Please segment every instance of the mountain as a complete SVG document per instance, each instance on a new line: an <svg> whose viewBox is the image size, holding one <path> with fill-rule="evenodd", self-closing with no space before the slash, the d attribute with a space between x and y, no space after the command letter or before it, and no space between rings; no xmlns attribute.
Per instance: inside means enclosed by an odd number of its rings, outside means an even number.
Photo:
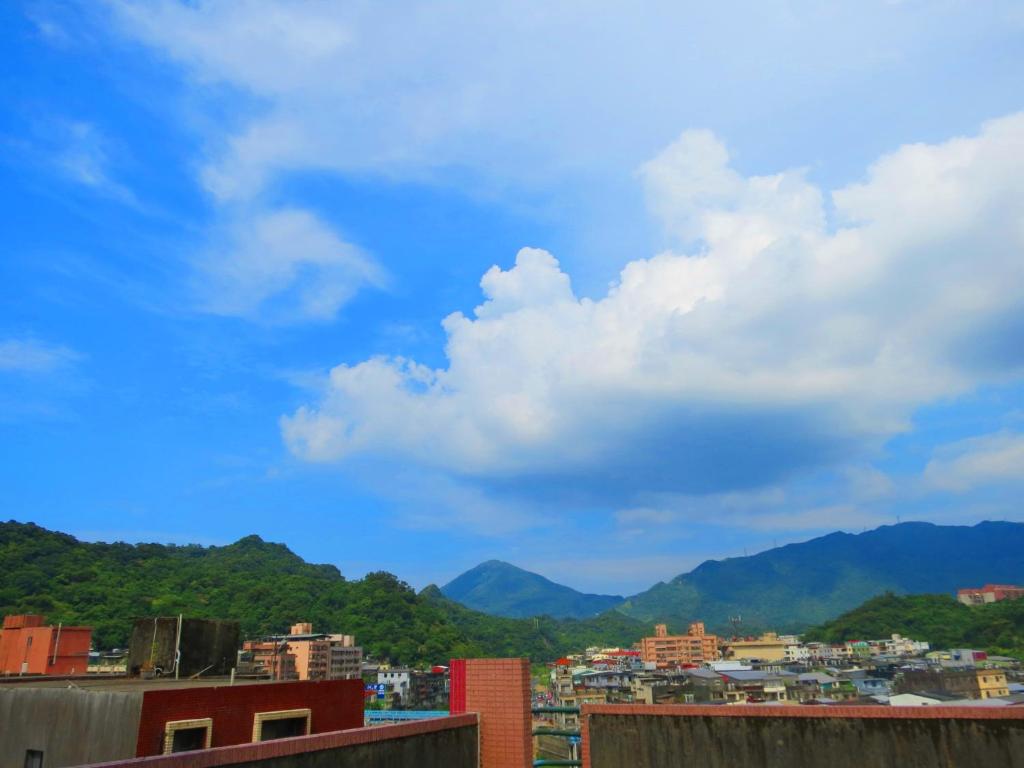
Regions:
<svg viewBox="0 0 1024 768"><path fill-rule="evenodd" d="M1024 657L1024 600L1005 601L977 606L965 606L948 595L896 595L887 592L834 619L807 631L806 639L835 643L849 640L884 638L896 633L915 639L928 641L933 648L976 648L999 654Z"/></svg>
<svg viewBox="0 0 1024 768"><path fill-rule="evenodd" d="M585 619L556 619L544 615L531 618L509 618L492 616L466 607L444 596L440 589L432 585L420 594L445 613L448 620L468 637L490 650L489 654L501 657L526 656L537 661L555 659L591 646L607 646L629 647L647 632L642 624L614 610L607 611L598 616Z"/></svg>
<svg viewBox="0 0 1024 768"><path fill-rule="evenodd" d="M641 625L618 613L583 621L504 619L492 617L449 602L435 586L418 593L390 573L376 571L358 580L346 580L335 566L309 564L285 547L251 535L223 547L81 542L66 534L50 531L38 526L11 521L0 525L0 614L43 613L52 622L90 625L97 649L125 646L133 618L183 613L188 616L238 620L246 637L282 632L297 621L311 621L316 629L354 634L367 653L378 659L401 663L443 663L449 658L487 656L530 656L538 661L556 658L584 645L630 644L642 634Z"/></svg>
<svg viewBox="0 0 1024 768"><path fill-rule="evenodd" d="M623 602L617 610L644 622L669 621L671 631L686 631L686 622L700 619L716 631L731 631L730 617L742 617L742 632L770 629L793 631L824 622L882 593L953 593L957 588L992 583L1022 583L1024 577L1024 523L983 522L973 526L943 526L917 522L885 526L860 534L834 533L801 543L775 548L752 556L705 562L689 573L659 584Z"/></svg>
<svg viewBox="0 0 1024 768"><path fill-rule="evenodd" d="M442 593L448 598L468 607L496 616L509 617L549 616L557 618L586 618L596 616L623 603L623 597L582 593L551 581L544 577L499 560L489 560L465 572L441 588Z"/></svg>

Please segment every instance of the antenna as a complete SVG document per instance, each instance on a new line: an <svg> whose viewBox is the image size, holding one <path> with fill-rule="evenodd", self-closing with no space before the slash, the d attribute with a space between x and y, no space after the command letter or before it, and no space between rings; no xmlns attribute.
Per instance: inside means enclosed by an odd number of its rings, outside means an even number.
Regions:
<svg viewBox="0 0 1024 768"><path fill-rule="evenodd" d="M733 636L739 636L739 632L742 622L742 617L739 615L729 618L729 622L730 622L733 628Z"/></svg>

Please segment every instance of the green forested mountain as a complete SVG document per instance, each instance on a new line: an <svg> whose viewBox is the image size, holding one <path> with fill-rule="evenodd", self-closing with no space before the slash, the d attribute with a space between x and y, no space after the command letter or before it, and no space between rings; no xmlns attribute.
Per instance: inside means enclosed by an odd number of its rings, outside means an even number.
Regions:
<svg viewBox="0 0 1024 768"><path fill-rule="evenodd" d="M88 543L31 524L0 523L0 614L33 612L44 614L51 621L92 625L97 648L124 646L133 618L183 613L189 616L239 620L245 637L282 632L297 621L311 621L316 629L354 634L367 653L377 658L405 663L442 662L451 657L525 655L538 660L554 658L582 645L630 642L640 636L639 626L622 616L601 617L584 622L496 619L445 601L435 586L419 595L393 575L379 571L358 580L345 580L335 566L308 564L284 546L250 536L224 547Z"/></svg>
<svg viewBox="0 0 1024 768"><path fill-rule="evenodd" d="M507 618L491 616L465 607L449 599L435 585L424 589L421 595L443 611L453 625L482 646L489 649L488 655L501 656L528 656L534 660L550 660L592 646L630 646L646 633L643 625L615 611L608 611L598 616L586 619L555 619L549 616L539 616L531 618Z"/></svg>
<svg viewBox="0 0 1024 768"><path fill-rule="evenodd" d="M978 606L965 606L948 595L897 595L887 593L867 601L861 606L806 632L805 639L839 643L848 640L886 638L894 632L918 640L926 640L935 648L978 648L994 653L1024 657L1024 600L1006 601Z"/></svg>
<svg viewBox="0 0 1024 768"><path fill-rule="evenodd" d="M957 588L992 583L1020 583L1024 578L1024 523L985 522L972 526L943 526L915 522L882 527L860 534L834 533L801 543L775 548L753 556L706 562L691 571L626 600L617 610L642 621L667 620L671 629L685 630L685 622L701 618L714 630L728 630L730 617L741 616L744 632L762 629L799 630L832 618L881 593L953 593Z"/></svg>
<svg viewBox="0 0 1024 768"><path fill-rule="evenodd" d="M543 615L559 618L585 618L595 616L622 603L622 596L586 594L556 583L540 575L497 560L490 560L467 571L441 588L444 595L468 607L498 616L513 617L527 617Z"/></svg>

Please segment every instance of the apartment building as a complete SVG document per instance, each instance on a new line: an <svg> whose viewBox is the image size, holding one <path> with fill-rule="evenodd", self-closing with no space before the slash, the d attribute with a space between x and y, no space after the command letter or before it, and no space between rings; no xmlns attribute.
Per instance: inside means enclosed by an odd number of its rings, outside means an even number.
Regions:
<svg viewBox="0 0 1024 768"><path fill-rule="evenodd" d="M758 637L734 638L722 641L723 659L741 659L767 661L781 661L787 659L787 651L788 639L780 638L775 632L768 632Z"/></svg>
<svg viewBox="0 0 1024 768"><path fill-rule="evenodd" d="M942 670L914 670L904 672L895 687L897 693L920 693L933 692L947 694L970 699L988 699L1009 696L1008 682L1005 674L1002 670L981 668L976 669Z"/></svg>
<svg viewBox="0 0 1024 768"><path fill-rule="evenodd" d="M694 622L689 625L688 633L684 635L669 635L665 624L655 625L655 636L641 639L641 657L645 663L652 663L661 668L684 665L694 665L719 659L718 640L717 636L706 633L703 622Z"/></svg>
<svg viewBox="0 0 1024 768"><path fill-rule="evenodd" d="M288 635L273 636L263 640L247 641L243 644L243 654L249 654L248 660L258 673L267 674L274 680L322 680L361 679L362 649L356 645L353 635L314 633L312 623L302 622L292 626Z"/></svg>
<svg viewBox="0 0 1024 768"><path fill-rule="evenodd" d="M246 640L240 653L238 669L243 674L265 675L274 680L298 680L295 655L289 651L287 642Z"/></svg>

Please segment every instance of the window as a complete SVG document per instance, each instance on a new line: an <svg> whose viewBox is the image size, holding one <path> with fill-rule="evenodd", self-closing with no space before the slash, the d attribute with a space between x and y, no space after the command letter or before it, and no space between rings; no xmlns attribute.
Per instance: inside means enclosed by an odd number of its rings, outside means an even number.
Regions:
<svg viewBox="0 0 1024 768"><path fill-rule="evenodd" d="M43 768L43 751L30 749L26 751L24 764L24 768Z"/></svg>
<svg viewBox="0 0 1024 768"><path fill-rule="evenodd" d="M311 732L311 710L307 708L271 712L257 713L254 718L253 735L252 741L256 742L307 735Z"/></svg>
<svg viewBox="0 0 1024 768"><path fill-rule="evenodd" d="M196 719L173 721L168 721L165 725L164 745L163 754L168 754L206 749L212 745L212 718L200 718Z"/></svg>

